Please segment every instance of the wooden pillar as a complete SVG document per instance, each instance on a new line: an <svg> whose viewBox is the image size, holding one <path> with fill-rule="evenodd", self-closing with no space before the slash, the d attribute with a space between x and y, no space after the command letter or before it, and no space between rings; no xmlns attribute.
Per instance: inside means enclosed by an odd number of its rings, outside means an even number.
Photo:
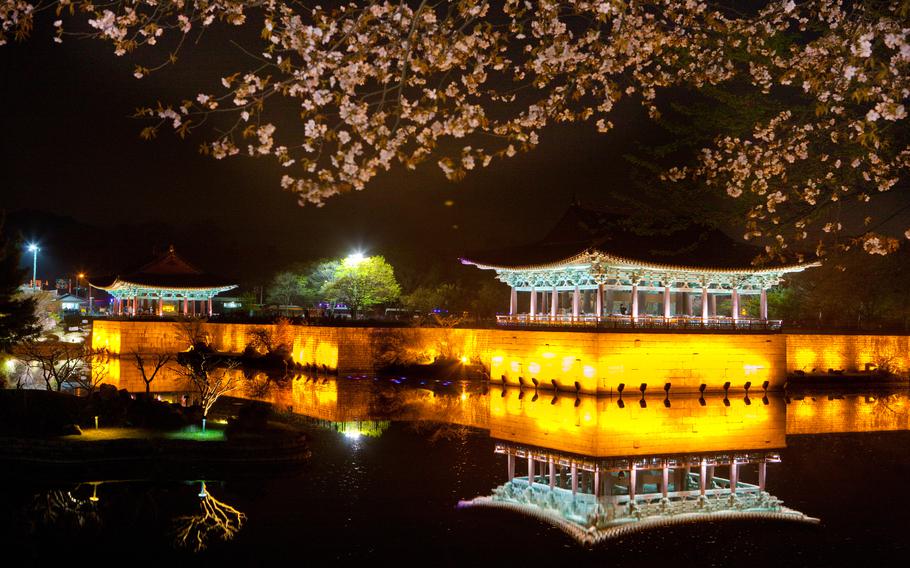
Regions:
<svg viewBox="0 0 910 568"><path fill-rule="evenodd" d="M633 502L635 499L637 479L636 469L635 469L634 464L630 470L628 495L629 493L630 502Z"/></svg>
<svg viewBox="0 0 910 568"><path fill-rule="evenodd" d="M163 306L164 298L159 296L158 300L157 309L157 314L159 317L163 316Z"/></svg>
<svg viewBox="0 0 910 568"><path fill-rule="evenodd" d="M706 322L709 316L708 294L708 290L707 286L703 286L701 298L702 302L702 319L703 323Z"/></svg>
<svg viewBox="0 0 910 568"><path fill-rule="evenodd" d="M516 288L512 287L510 289L510 300L509 315L515 315L517 312L517 292Z"/></svg>
<svg viewBox="0 0 910 568"><path fill-rule="evenodd" d="M736 488L738 480L738 465L734 459L730 465L730 483L731 493L734 494L736 493Z"/></svg>
<svg viewBox="0 0 910 568"><path fill-rule="evenodd" d="M549 459L549 486L552 490L556 485L556 468L554 459L551 456Z"/></svg>
<svg viewBox="0 0 910 568"><path fill-rule="evenodd" d="M183 315L185 316L189 314L188 298L185 296L183 300Z"/></svg>
<svg viewBox="0 0 910 568"><path fill-rule="evenodd" d="M638 284L633 282L631 292L631 316L633 320L638 319L639 301Z"/></svg>
<svg viewBox="0 0 910 568"><path fill-rule="evenodd" d="M571 488L573 496L577 495L578 484L577 465L573 462L571 465Z"/></svg>
<svg viewBox="0 0 910 568"><path fill-rule="evenodd" d="M763 287L760 293L760 320L768 320L768 308L767 293L767 289Z"/></svg>
<svg viewBox="0 0 910 568"><path fill-rule="evenodd" d="M603 302L604 286L601 282L598 286L596 294L596 303L595 307L596 313L597 318L600 319L603 315Z"/></svg>
<svg viewBox="0 0 910 568"><path fill-rule="evenodd" d="M529 314L533 320L535 319L537 314L537 294L536 289L532 286L530 293L530 305Z"/></svg>
<svg viewBox="0 0 910 568"><path fill-rule="evenodd" d="M207 314L209 317L213 316L213 298L209 296L207 303Z"/></svg>
<svg viewBox="0 0 910 568"><path fill-rule="evenodd" d="M593 492L595 499L599 497L600 493L600 475L599 466L595 465L594 474L594 483Z"/></svg>
<svg viewBox="0 0 910 568"><path fill-rule="evenodd" d="M507 454L507 468L508 482L515 478L515 456L512 454Z"/></svg>
<svg viewBox="0 0 910 568"><path fill-rule="evenodd" d="M579 315L579 310L580 296L579 287L576 285L573 292L573 301L572 305L573 309L573 317L577 318Z"/></svg>
<svg viewBox="0 0 910 568"><path fill-rule="evenodd" d="M739 302L739 293L737 289L733 288L731 292L731 302L732 304L731 315L734 321L738 320L740 315Z"/></svg>
<svg viewBox="0 0 910 568"><path fill-rule="evenodd" d="M758 464L758 484L760 491L764 491L766 486L766 482L767 462L763 461Z"/></svg>
<svg viewBox="0 0 910 568"><path fill-rule="evenodd" d="M707 484L707 467L706 460L702 459L700 464L699 487L700 495L704 497L705 493Z"/></svg>
<svg viewBox="0 0 910 568"><path fill-rule="evenodd" d="M557 315L558 309L559 299L559 295L558 291L554 285L551 294L551 300L550 313L551 317L555 319Z"/></svg>
<svg viewBox="0 0 910 568"><path fill-rule="evenodd" d="M664 286L663 299L663 306L664 318L670 319L671 315L671 292L670 286Z"/></svg>
<svg viewBox="0 0 910 568"><path fill-rule="evenodd" d="M528 472L528 480L530 485L533 486L534 482L534 475L535 477L534 470L535 470L533 457L529 454L527 458Z"/></svg>
<svg viewBox="0 0 910 568"><path fill-rule="evenodd" d="M662 495L664 498L668 498L669 486L669 467L665 461L662 467Z"/></svg>

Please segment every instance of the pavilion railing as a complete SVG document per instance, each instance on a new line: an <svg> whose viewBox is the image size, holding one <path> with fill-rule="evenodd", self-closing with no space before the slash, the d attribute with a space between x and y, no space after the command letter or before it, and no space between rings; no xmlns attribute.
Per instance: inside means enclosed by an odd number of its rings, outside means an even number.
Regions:
<svg viewBox="0 0 910 568"><path fill-rule="evenodd" d="M704 330L729 331L780 331L782 320L764 320L753 318L737 318L718 316L704 318L693 316L675 316L667 318L661 316L641 315L636 318L626 315L595 316L590 314L576 316L559 314L555 316L549 315L514 314L514 315L497 315L497 324L501 326L530 327L573 327L607 329Z"/></svg>

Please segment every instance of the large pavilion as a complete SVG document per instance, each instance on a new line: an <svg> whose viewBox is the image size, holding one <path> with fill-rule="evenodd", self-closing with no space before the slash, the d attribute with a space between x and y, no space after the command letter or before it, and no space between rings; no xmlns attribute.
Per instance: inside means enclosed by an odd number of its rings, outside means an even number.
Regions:
<svg viewBox="0 0 910 568"><path fill-rule="evenodd" d="M462 263L495 271L497 279L511 286L509 314L498 316L499 324L524 325L600 325L622 327L672 327L748 329L778 328L781 322L768 320L767 290L781 282L785 274L800 272L819 263L754 266L752 262L759 252L755 247L734 240L719 230L695 225L665 230L658 234L638 234L628 226L628 219L605 211L573 204L556 225L542 240L532 245L489 251L461 259ZM759 318L747 316L740 301L745 296L759 296Z"/></svg>
<svg viewBox="0 0 910 568"><path fill-rule="evenodd" d="M181 314L188 315L213 315L212 298L220 293L238 287L222 278L210 275L181 258L171 245L167 252L135 271L126 274L91 282L93 287L106 291L114 298L113 313L117 315L137 316L144 314L161 316Z"/></svg>

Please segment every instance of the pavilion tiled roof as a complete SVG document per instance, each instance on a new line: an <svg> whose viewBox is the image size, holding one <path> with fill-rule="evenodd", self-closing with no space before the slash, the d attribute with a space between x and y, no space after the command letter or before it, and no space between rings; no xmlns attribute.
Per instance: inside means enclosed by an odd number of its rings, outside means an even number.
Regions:
<svg viewBox="0 0 910 568"><path fill-rule="evenodd" d="M99 278L91 283L95 288L106 289L118 282L151 288L198 289L233 287L234 285L228 279L207 273L180 257L171 245L168 251L157 258L133 271L120 275Z"/></svg>
<svg viewBox="0 0 910 568"><path fill-rule="evenodd" d="M629 217L596 208L573 204L551 230L538 242L528 245L481 251L463 256L463 262L480 266L506 269L547 268L580 262L588 252L597 251L620 260L664 267L728 270L741 269L751 271L778 267L753 265L753 260L762 252L759 248L733 239L718 229L694 223L657 230L643 231L631 226Z"/></svg>

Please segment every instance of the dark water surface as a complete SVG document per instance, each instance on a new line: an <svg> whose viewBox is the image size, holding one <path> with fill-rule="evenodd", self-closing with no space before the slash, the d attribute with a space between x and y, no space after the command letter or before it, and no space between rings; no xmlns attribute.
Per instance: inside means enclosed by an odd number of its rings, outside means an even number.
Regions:
<svg viewBox="0 0 910 568"><path fill-rule="evenodd" d="M277 406L289 406L306 421L313 457L301 470L290 473L262 471L252 476L207 481L204 498L197 480L120 480L44 481L5 479L0 487L0 538L5 566L36 565L94 566L99 565L373 565L550 566L580 563L591 566L858 566L907 562L910 545L910 456L906 393L877 397L823 395L788 401L772 397L766 406L756 399L748 409L738 399L728 408L709 399L704 417L733 412L758 412L786 423L785 447L778 448L782 462L769 464L767 490L789 507L821 520L820 525L766 521L713 522L653 529L587 549L550 525L516 513L485 509L456 509L458 501L488 494L506 480L506 456L493 452L500 435L521 439L524 421L497 423L511 412L545 425L558 450L561 414L549 393L536 401L507 392L455 385L434 397L429 391L362 383L349 387L341 378L315 408L306 391L272 397ZM472 416L487 409L489 429L465 424L466 411L448 413L447 409L468 399ZM413 398L417 391L423 400L442 401L440 413L415 419ZM657 400L635 416L661 419L671 415ZM615 405L609 400L610 410L599 410L602 424L596 435L607 436ZM204 505L216 523L202 521ZM584 405L570 404L572 408L584 413Z"/></svg>

